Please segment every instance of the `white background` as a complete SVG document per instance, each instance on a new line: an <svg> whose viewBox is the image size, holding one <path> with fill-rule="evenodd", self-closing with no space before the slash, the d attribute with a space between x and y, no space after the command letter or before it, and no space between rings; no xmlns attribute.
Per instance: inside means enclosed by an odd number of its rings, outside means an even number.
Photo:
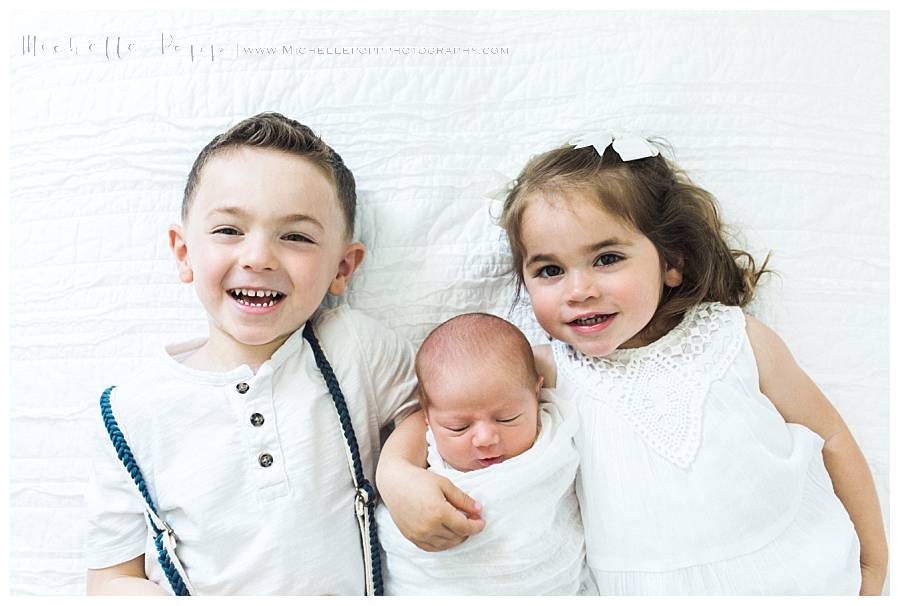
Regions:
<svg viewBox="0 0 900 606"><path fill-rule="evenodd" d="M50 13L17 15L11 28L11 220L10 585L13 594L76 594L84 592L82 496L91 468L83 438L98 412L97 397L163 344L204 333L203 313L190 288L178 282L164 232L177 219L185 177L196 154L210 138L245 116L276 110L311 126L339 151L356 176L360 195L358 232L370 252L348 296L351 303L418 342L435 323L464 311L485 310L506 315L512 295L502 234L491 220L491 174L496 169L513 176L527 157L590 127L663 136L675 147L678 161L720 200L724 219L741 231L739 243L761 258L769 250L779 277L766 283L752 311L780 333L802 365L840 410L870 462L885 512L888 507L888 13L520 13L355 13ZM543 338L525 306L511 315L536 340ZM480 52L429 55L428 49L474 47ZM45 48L23 55L23 37L34 36ZM305 54L282 55L283 45L308 49ZM277 49L274 55L247 54L252 47Z"/></svg>

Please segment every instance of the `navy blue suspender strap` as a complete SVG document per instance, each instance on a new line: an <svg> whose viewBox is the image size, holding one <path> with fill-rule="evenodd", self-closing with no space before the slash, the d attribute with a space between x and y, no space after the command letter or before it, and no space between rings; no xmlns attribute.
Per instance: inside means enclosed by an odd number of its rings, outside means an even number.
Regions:
<svg viewBox="0 0 900 606"><path fill-rule="evenodd" d="M115 386L111 386L104 391L100 399L101 415L118 457L123 463L144 500L145 508L145 518L157 549L159 563L175 595L180 596L191 595L192 588L175 551L176 544L174 532L165 522L160 519L154 503L147 489L144 479L129 447L117 423L111 408L110 395Z"/></svg>
<svg viewBox="0 0 900 606"><path fill-rule="evenodd" d="M348 463L356 492L355 499L355 512L361 536L365 570L366 595L383 595L383 584L381 571L380 548L374 514L377 496L374 486L365 478L357 442L345 400L335 375L313 331L312 322L308 321L303 330L303 336L311 346L318 367L324 379L335 406L343 433Z"/></svg>
<svg viewBox="0 0 900 606"><path fill-rule="evenodd" d="M345 448L355 491L354 510L361 535L365 573L365 595L383 595L380 555L380 548L374 516L377 494L372 484L365 478L358 446L345 400L336 377L313 331L312 322L308 321L303 330L303 336L312 349L316 363L322 375L334 403L344 437ZM158 560L175 595L183 596L195 593L175 551L176 541L175 533L159 516L134 457L114 417L110 403L110 395L115 385L104 390L100 400L101 413L110 438L119 458L125 466L145 502L145 517L158 551Z"/></svg>

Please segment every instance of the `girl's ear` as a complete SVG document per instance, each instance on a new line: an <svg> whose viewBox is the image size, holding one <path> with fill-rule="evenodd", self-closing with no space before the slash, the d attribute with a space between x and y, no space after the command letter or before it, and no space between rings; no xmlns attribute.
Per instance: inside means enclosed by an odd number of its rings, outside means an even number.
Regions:
<svg viewBox="0 0 900 606"><path fill-rule="evenodd" d="M333 295L338 296L344 293L348 285L351 276L363 261L365 254L365 248L362 243L357 242L349 245L345 251L338 267L338 271L329 288L328 292Z"/></svg>
<svg viewBox="0 0 900 606"><path fill-rule="evenodd" d="M171 249L176 260L180 280L185 283L189 283L193 281L193 273L188 256L188 249L186 241L184 237L184 226L174 224L169 227L168 233L170 249Z"/></svg>
<svg viewBox="0 0 900 606"><path fill-rule="evenodd" d="M674 265L664 262L663 281L666 286L672 288L679 286L683 280L683 258L679 257L676 261Z"/></svg>
<svg viewBox="0 0 900 606"><path fill-rule="evenodd" d="M544 382L544 377L539 375L538 380L536 386L536 395L539 402L540 398L541 390L543 386Z"/></svg>

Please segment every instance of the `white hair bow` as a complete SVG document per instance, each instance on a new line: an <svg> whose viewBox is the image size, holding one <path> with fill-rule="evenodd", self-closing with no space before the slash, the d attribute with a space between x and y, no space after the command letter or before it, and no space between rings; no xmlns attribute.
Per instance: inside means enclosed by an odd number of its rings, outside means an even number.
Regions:
<svg viewBox="0 0 900 606"><path fill-rule="evenodd" d="M624 162L657 156L660 152L644 138L633 134L625 134L616 136L604 131L590 131L573 138L570 142L576 149L593 146L598 155L602 155L605 149L611 144L613 148L619 155Z"/></svg>
<svg viewBox="0 0 900 606"><path fill-rule="evenodd" d="M637 135L626 134L615 136L605 131L589 131L569 138L568 142L576 149L593 146L598 155L602 155L605 149L611 144L624 162L657 156L660 152L644 138ZM507 162L505 166L492 171L491 182L496 184L493 190L484 195L489 198L503 203L509 194L519 182L509 174L518 174L524 165L533 157L533 153L526 158L519 157Z"/></svg>

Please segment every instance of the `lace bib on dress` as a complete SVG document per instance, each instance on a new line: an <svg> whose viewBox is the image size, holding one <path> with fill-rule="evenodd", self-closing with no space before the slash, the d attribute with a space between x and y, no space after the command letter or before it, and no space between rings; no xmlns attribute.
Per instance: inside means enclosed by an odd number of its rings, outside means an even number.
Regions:
<svg viewBox="0 0 900 606"><path fill-rule="evenodd" d="M704 402L711 384L720 378L732 362L745 338L745 319L740 308L726 306L720 303L702 303L687 311L682 321L666 335L644 347L618 350L603 358L586 356L559 340L551 343L559 372L597 406L611 406L628 421L651 449L680 468L688 468L696 457L700 444Z"/></svg>

